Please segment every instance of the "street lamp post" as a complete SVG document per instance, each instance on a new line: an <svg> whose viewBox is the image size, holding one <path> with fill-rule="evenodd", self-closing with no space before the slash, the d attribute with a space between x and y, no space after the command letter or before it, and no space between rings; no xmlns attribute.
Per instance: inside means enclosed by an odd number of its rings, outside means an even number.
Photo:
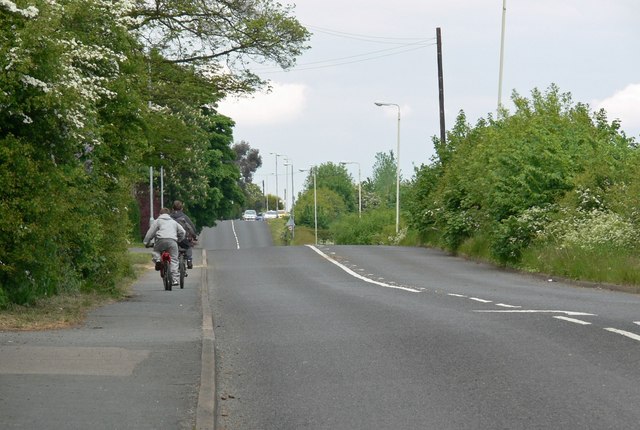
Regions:
<svg viewBox="0 0 640 430"><path fill-rule="evenodd" d="M282 154L279 154L274 152L270 152L271 155L275 155L276 164L275 165L276 188L276 213L279 214L279 208L278 179L278 157L282 156Z"/></svg>
<svg viewBox="0 0 640 430"><path fill-rule="evenodd" d="M362 203L361 182L361 166L359 162L351 161L344 161L339 163L342 165L353 164L357 164L358 166L358 202L359 214L359 218L361 218L362 208Z"/></svg>
<svg viewBox="0 0 640 430"><path fill-rule="evenodd" d="M314 225L315 241L315 245L319 244L318 243L318 233L317 210L317 198L316 177L316 167L314 166L309 169L298 169L302 172L311 171L313 179L314 195Z"/></svg>
<svg viewBox="0 0 640 430"><path fill-rule="evenodd" d="M399 223L400 201L400 124L401 118L400 107L398 104L392 103L375 102L375 106L395 106L397 109L397 154L396 177L396 235L399 231Z"/></svg>

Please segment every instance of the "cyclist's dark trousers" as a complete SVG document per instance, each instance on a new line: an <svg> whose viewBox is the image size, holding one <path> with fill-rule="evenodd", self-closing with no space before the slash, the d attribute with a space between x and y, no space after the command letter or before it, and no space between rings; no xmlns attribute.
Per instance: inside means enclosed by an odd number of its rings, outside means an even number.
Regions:
<svg viewBox="0 0 640 430"><path fill-rule="evenodd" d="M181 248L185 249L185 256L187 260L192 260L192 250L191 243L187 240L185 239L179 242L180 249Z"/></svg>

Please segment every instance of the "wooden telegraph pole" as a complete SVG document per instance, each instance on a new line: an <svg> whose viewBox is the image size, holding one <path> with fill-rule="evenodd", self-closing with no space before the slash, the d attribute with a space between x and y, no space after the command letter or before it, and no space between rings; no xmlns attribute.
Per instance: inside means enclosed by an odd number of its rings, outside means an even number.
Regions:
<svg viewBox="0 0 640 430"><path fill-rule="evenodd" d="M446 144L445 114L444 109L444 90L443 77L442 54L442 46L441 29L436 27L437 45L437 54L438 70L439 92L440 133L441 144Z"/></svg>

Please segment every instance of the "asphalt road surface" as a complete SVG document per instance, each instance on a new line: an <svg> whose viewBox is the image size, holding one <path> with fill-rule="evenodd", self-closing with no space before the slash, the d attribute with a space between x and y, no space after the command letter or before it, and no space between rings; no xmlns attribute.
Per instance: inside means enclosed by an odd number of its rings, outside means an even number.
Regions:
<svg viewBox="0 0 640 430"><path fill-rule="evenodd" d="M263 222L224 221L200 236L208 254L210 295L216 341L217 430L253 429L635 429L640 428L640 296L576 286L504 271L421 248L344 246L270 247L269 231Z"/></svg>

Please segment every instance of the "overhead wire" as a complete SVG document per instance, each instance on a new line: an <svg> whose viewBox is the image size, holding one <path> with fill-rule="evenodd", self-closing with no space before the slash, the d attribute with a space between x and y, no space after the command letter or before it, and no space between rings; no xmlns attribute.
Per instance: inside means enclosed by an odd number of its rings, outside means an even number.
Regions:
<svg viewBox="0 0 640 430"><path fill-rule="evenodd" d="M335 67L361 62L368 61L413 51L436 45L435 38L397 37L372 36L346 32L308 25L306 27L331 36L356 40L380 44L392 44L396 46L379 50L371 51L359 54L311 62L298 65L289 70L285 70L275 67L259 69L254 70L263 73L282 73L294 71L301 71Z"/></svg>

